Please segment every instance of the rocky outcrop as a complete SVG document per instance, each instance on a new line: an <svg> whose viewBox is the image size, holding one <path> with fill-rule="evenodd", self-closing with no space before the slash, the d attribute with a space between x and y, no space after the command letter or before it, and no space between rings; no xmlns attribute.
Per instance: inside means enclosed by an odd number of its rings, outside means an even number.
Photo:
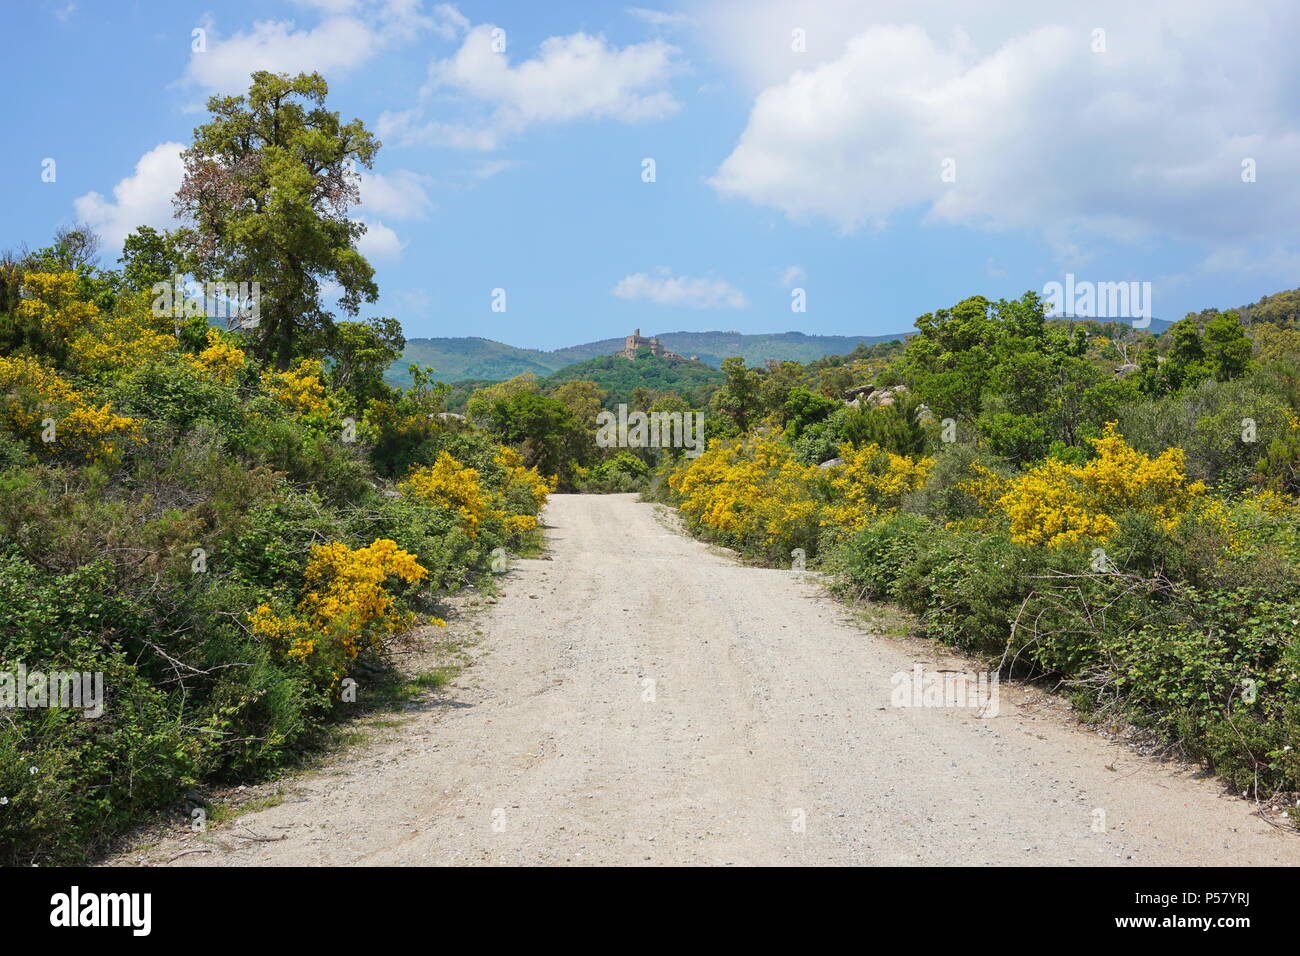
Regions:
<svg viewBox="0 0 1300 956"><path fill-rule="evenodd" d="M889 387L878 389L873 385L865 385L848 390L845 394L846 399L845 404L850 407L882 408L891 406L898 395L908 390L903 383Z"/></svg>

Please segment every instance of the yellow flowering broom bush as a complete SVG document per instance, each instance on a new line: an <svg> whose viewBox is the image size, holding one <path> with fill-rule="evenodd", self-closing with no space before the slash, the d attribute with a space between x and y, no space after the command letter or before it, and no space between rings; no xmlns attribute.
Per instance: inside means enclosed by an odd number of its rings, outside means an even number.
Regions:
<svg viewBox="0 0 1300 956"><path fill-rule="evenodd" d="M380 650L385 638L409 626L414 621L410 612L398 610L397 599L385 586L390 577L413 583L427 577L427 570L417 562L416 556L399 548L393 540L376 539L371 545L353 550L340 542L314 546L304 573L306 591L293 614L278 614L267 604L259 605L248 618L254 634L269 641L288 658L312 663L335 684L344 674L347 663L355 659L363 649Z"/></svg>
<svg viewBox="0 0 1300 956"><path fill-rule="evenodd" d="M46 456L68 454L91 461L112 457L118 450L118 441L144 442L140 420L113 413L110 403L96 404L88 394L74 387L65 379L33 358L0 356L0 393L3 397L3 414L5 422L13 431L26 437Z"/></svg>
<svg viewBox="0 0 1300 956"><path fill-rule="evenodd" d="M810 554L821 536L833 538L859 530L878 518L896 511L905 495L923 485L933 460L896 455L872 444L857 448L846 445L839 450L842 463L825 469L799 463L785 443L766 437L752 436L737 442L714 443L707 451L669 476L669 487L679 498L679 509L693 527L704 530L740 549L760 552L781 561L796 547Z"/></svg>
<svg viewBox="0 0 1300 956"><path fill-rule="evenodd" d="M906 495L919 489L925 482L934 464L934 459L926 457L913 458L892 453L873 443L860 448L842 447L839 454L844 464L828 468L833 499L821 523L843 533L853 533L898 510Z"/></svg>
<svg viewBox="0 0 1300 956"><path fill-rule="evenodd" d="M680 497L680 510L691 526L740 549L756 550L778 559L794 547L810 548L823 502L812 493L819 479L815 466L804 466L793 458L786 446L766 436L752 435L736 442L714 442L705 452L669 476L669 488Z"/></svg>
<svg viewBox="0 0 1300 956"><path fill-rule="evenodd" d="M336 405L325 386L322 362L317 359L302 359L291 368L284 371L267 370L262 373L262 387L281 405L296 415L308 418L335 418Z"/></svg>
<svg viewBox="0 0 1300 956"><path fill-rule="evenodd" d="M198 372L216 381L230 385L246 363L246 356L243 350L229 341L217 329L209 327L206 332L206 347L195 356L185 352L184 357L187 363Z"/></svg>
<svg viewBox="0 0 1300 956"><path fill-rule="evenodd" d="M68 345L71 364L82 374L107 378L116 378L152 361L166 360L177 351L179 343L172 331L171 319L157 318L146 310L131 310L125 313L106 316L74 336Z"/></svg>
<svg viewBox="0 0 1300 956"><path fill-rule="evenodd" d="M1154 459L1128 446L1113 423L1108 423L1102 437L1091 440L1097 456L1080 466L1050 458L1014 479L1003 479L986 469L976 467L977 477L963 487L984 502L993 514L1008 521L1012 541L1018 544L1053 546L1082 540L1110 538L1118 529L1116 518L1128 510L1153 517L1167 530L1173 528L1186 513L1202 508L1221 513L1221 507L1205 495L1205 484L1187 479L1182 448L1169 448Z"/></svg>
<svg viewBox="0 0 1300 956"><path fill-rule="evenodd" d="M458 516L466 533L471 537L475 537L489 510L489 500L479 480L479 473L476 469L464 466L444 450L438 456L434 464L415 468L399 486L399 490L454 513Z"/></svg>
<svg viewBox="0 0 1300 956"><path fill-rule="evenodd" d="M40 329L42 338L53 346L64 346L75 334L90 328L99 317L99 311L95 304L80 298L78 274L73 271L57 272L30 272L23 277L22 298L15 309L15 315Z"/></svg>
<svg viewBox="0 0 1300 956"><path fill-rule="evenodd" d="M537 515L545 505L548 497L556 488L557 480L555 476L545 477L535 468L525 466L523 459L514 449L501 446L494 462L504 470L505 480L496 497L497 505L493 510L498 513L512 538L516 538L537 527Z"/></svg>
<svg viewBox="0 0 1300 956"><path fill-rule="evenodd" d="M486 523L503 529L508 538L516 539L537 527L536 517L556 485L555 479L542 476L535 468L526 467L518 453L509 448L499 447L493 461L503 476L501 482L489 483L476 468L465 466L446 451L441 451L433 464L414 467L398 488L405 494L448 511L457 516L465 533L474 539Z"/></svg>

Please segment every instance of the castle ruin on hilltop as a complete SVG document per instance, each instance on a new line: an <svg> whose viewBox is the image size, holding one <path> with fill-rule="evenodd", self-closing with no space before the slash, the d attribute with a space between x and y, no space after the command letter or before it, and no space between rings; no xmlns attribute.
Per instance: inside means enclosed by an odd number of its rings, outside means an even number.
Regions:
<svg viewBox="0 0 1300 956"><path fill-rule="evenodd" d="M648 338L641 337L639 328L625 338L625 348L615 355L635 360L639 348L648 347L653 355L668 358L685 359L680 354L664 349L657 336ZM691 360L696 360L692 355Z"/></svg>

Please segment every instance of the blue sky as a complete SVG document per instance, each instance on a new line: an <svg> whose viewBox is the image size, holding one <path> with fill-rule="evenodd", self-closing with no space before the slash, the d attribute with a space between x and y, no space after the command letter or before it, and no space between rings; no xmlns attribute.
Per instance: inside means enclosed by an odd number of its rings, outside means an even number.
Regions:
<svg viewBox="0 0 1300 956"><path fill-rule="evenodd" d="M371 227L363 248L375 266L382 298L362 314L397 316L409 337L475 335L546 349L627 333L719 329L871 335L908 329L916 316L973 294L1012 296L1073 274L1082 280L1151 282L1154 315L1170 319L1210 305L1229 307L1300 283L1300 75L1293 48L1300 17L1295 3L1102 2L1051 9L1040 3L692 1L645 9L596 2L431 3L414 0L342 0L201 4L36 0L5 11L12 44L3 63L8 141L0 156L5 228L0 244L43 246L58 225L86 220L105 236L105 260L116 259L122 235L142 223L167 227L179 160L211 92L238 92L250 69L317 69L329 80L331 108L362 119L384 141L356 214ZM791 288L806 290L807 312L791 312ZM506 312L491 311L493 289L506 289ZM655 182L643 182L643 159L655 160ZM45 159L56 161L54 182L41 179ZM192 50L194 29L204 29L205 50Z"/></svg>

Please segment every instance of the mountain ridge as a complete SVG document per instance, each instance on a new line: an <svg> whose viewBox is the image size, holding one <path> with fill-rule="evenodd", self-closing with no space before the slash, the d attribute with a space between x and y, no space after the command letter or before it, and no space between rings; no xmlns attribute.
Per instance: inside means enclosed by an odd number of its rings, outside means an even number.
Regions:
<svg viewBox="0 0 1300 956"><path fill-rule="evenodd" d="M390 385L410 386L409 363L433 367L438 379L449 382L472 380L501 381L529 371L543 379L570 365L590 359L608 357L623 349L626 336L613 337L551 350L529 349L478 336L426 337L408 339L403 354L385 373L385 379ZM752 367L770 360L807 362L826 356L848 354L858 345L903 340L915 334L915 330L877 335L819 335L793 331L777 333L746 333L716 330L700 332L683 331L660 333L656 336L665 349L690 357L717 369L725 358L739 355ZM1153 318L1147 331L1157 335L1173 324L1168 320Z"/></svg>
<svg viewBox="0 0 1300 956"><path fill-rule="evenodd" d="M407 366L413 362L433 367L439 379L452 382L468 379L503 380L529 371L543 378L577 362L613 355L624 347L625 336L613 337L548 351L522 348L481 336L411 338L401 358L390 367L384 378L391 384L407 384L410 380ZM659 333L657 337L665 348L687 356L696 356L702 363L718 369L723 359L740 354L752 366L774 359L807 362L827 355L846 354L859 344L872 344L904 339L915 332L852 336L838 335L820 336L796 331L750 334L731 331L679 332Z"/></svg>

